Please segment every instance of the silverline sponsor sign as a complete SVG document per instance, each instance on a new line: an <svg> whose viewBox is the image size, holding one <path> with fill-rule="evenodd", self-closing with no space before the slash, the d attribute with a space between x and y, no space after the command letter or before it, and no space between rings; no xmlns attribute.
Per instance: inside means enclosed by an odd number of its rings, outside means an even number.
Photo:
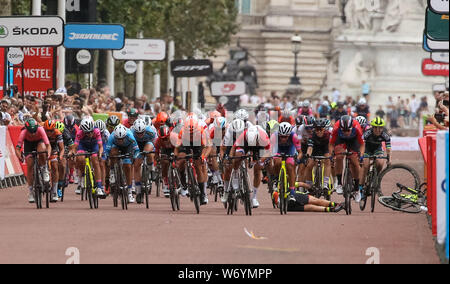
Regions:
<svg viewBox="0 0 450 284"><path fill-rule="evenodd" d="M53 46L59 46L63 44L64 38L64 22L62 18L55 16L28 16L24 17L0 17L0 46L7 47L30 47Z"/></svg>
<svg viewBox="0 0 450 284"><path fill-rule="evenodd" d="M122 49L125 44L125 29L122 25L100 24L67 24L65 27L65 36L64 45L66 48L79 49L104 49L115 50Z"/></svg>

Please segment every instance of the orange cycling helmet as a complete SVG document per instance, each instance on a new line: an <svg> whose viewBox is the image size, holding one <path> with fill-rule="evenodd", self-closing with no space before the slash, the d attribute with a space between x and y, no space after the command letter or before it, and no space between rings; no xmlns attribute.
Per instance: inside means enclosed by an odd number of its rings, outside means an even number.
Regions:
<svg viewBox="0 0 450 284"><path fill-rule="evenodd" d="M162 125L166 123L169 118L168 114L165 112L161 112L157 115L156 119L155 124L159 124Z"/></svg>
<svg viewBox="0 0 450 284"><path fill-rule="evenodd" d="M52 120L48 120L44 122L44 129L48 131L51 131L56 129L56 121Z"/></svg>

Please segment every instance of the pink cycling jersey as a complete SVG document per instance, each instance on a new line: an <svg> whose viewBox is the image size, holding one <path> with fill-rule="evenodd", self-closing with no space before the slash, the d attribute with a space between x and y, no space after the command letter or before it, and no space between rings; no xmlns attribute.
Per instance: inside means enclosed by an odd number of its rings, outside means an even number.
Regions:
<svg viewBox="0 0 450 284"><path fill-rule="evenodd" d="M49 140L43 127L38 127L38 129L36 133L35 134L31 134L30 132L25 129L22 130L20 134L19 139L17 146L22 148L24 141L31 142L37 142L42 140L46 145L50 144Z"/></svg>
<svg viewBox="0 0 450 284"><path fill-rule="evenodd" d="M87 137L86 135L81 129L77 132L75 140L75 144L80 145L80 143L87 144L94 144L96 143L100 145L102 144L102 137L101 133L99 129L95 128L93 132L94 132L94 135L91 137Z"/></svg>

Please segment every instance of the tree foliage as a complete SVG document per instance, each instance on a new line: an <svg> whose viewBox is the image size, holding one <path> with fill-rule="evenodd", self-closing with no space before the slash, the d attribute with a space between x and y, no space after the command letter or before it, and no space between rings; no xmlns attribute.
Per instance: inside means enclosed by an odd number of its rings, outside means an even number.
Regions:
<svg viewBox="0 0 450 284"><path fill-rule="evenodd" d="M197 51L208 56L213 55L217 49L229 43L232 35L238 32L238 25L236 22L237 12L234 0L154 0L150 1L146 0L98 0L99 7L100 21L107 23L121 23L126 27L127 37L135 38L140 31L144 31L144 37L165 39L166 41L174 40L177 47L177 57L193 57Z"/></svg>

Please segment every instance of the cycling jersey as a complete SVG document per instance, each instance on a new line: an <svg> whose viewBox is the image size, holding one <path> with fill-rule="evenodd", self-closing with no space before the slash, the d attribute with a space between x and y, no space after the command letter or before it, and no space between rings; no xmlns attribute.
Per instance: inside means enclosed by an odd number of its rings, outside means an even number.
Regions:
<svg viewBox="0 0 450 284"><path fill-rule="evenodd" d="M156 154L159 155L160 153L162 154L169 155L174 152L174 149L178 142L178 134L174 132L171 132L170 135L169 139L163 139L159 137L156 140L154 144Z"/></svg>
<svg viewBox="0 0 450 284"><path fill-rule="evenodd" d="M138 135L134 129L132 131L135 139L141 151L143 151L145 146L145 145L150 144L153 146L154 141L155 142L157 135L156 131L149 126L147 126L144 131L143 135Z"/></svg>
<svg viewBox="0 0 450 284"><path fill-rule="evenodd" d="M278 132L275 132L271 137L270 142L272 149L272 153L275 157L275 155L284 154L290 156L292 156L301 151L301 142L300 140L294 132L292 132L288 139L287 139L285 143L282 143Z"/></svg>
<svg viewBox="0 0 450 284"><path fill-rule="evenodd" d="M114 132L110 134L105 150L105 155L109 158L111 150L114 148L118 149L121 154L132 154L134 158L138 157L139 153L139 148L137 143L131 130L128 130L126 135L124 139L121 141L116 138ZM131 159L125 159L123 164L131 164Z"/></svg>
<svg viewBox="0 0 450 284"><path fill-rule="evenodd" d="M132 123L131 125L128 118L126 119L124 119L122 123L126 128L131 129L132 125Z"/></svg>
<svg viewBox="0 0 450 284"><path fill-rule="evenodd" d="M99 150L99 145L103 145L100 130L96 128L94 128L93 135L90 137L86 136L86 134L80 129L77 133L75 140L75 144L78 145L77 151L80 152L84 152L97 153Z"/></svg>
<svg viewBox="0 0 450 284"><path fill-rule="evenodd" d="M192 134L188 132L184 132L184 129L181 130L178 135L178 143L177 147L187 147L185 148L194 147L205 147L210 146L210 142L208 138L208 133L202 126L198 126L200 127Z"/></svg>
<svg viewBox="0 0 450 284"><path fill-rule="evenodd" d="M312 147L313 149L312 156L324 156L324 155L329 153L329 146L331 134L329 131L325 131L322 137L319 137L315 132L312 136L308 141L308 147Z"/></svg>
<svg viewBox="0 0 450 284"><path fill-rule="evenodd" d="M19 136L19 139L16 147L21 149L23 145L24 147L24 152L26 153L30 153L37 150L37 148L38 144L42 142L46 145L49 145L50 143L46 133L43 127L38 127L38 129L36 133L35 134L31 134L27 129L23 128Z"/></svg>
<svg viewBox="0 0 450 284"><path fill-rule="evenodd" d="M237 139L233 147L236 147L237 151L243 152L245 153L252 152L254 153L258 151L265 150L267 151L270 150L270 139L265 131L261 127L257 126L259 134L258 136L257 145L249 145L247 138L247 134L248 130L247 128Z"/></svg>
<svg viewBox="0 0 450 284"><path fill-rule="evenodd" d="M359 147L364 144L363 136L361 127L357 121L354 121L354 126L348 136L344 134L344 133L340 127L340 121L338 121L335 125L335 126L332 133L330 143L333 145L346 145L348 149L352 151L357 152L359 151Z"/></svg>
<svg viewBox="0 0 450 284"><path fill-rule="evenodd" d="M363 138L366 144L366 148L365 153L371 155L376 155L383 152L382 143L385 142L386 146L387 149L391 149L391 137L386 130L383 130L382 134L380 136L376 136L374 133L373 129L369 129L368 131L364 133Z"/></svg>
<svg viewBox="0 0 450 284"><path fill-rule="evenodd" d="M369 106L362 107L358 106L357 105L355 112L358 115L356 116L361 116L366 118L367 119L368 119L370 115L370 111Z"/></svg>
<svg viewBox="0 0 450 284"><path fill-rule="evenodd" d="M61 132L59 130L55 129L54 131L47 134L52 150L53 153L58 153L60 152L59 143L64 143L63 136Z"/></svg>
<svg viewBox="0 0 450 284"><path fill-rule="evenodd" d="M321 118L325 118L329 115L330 115L331 108L330 107L321 105L318 109L319 117Z"/></svg>
<svg viewBox="0 0 450 284"><path fill-rule="evenodd" d="M68 131L70 135L72 140L74 141L76 137L76 135L79 129L79 128L75 123L74 127L70 128L67 127L64 129Z"/></svg>
<svg viewBox="0 0 450 284"><path fill-rule="evenodd" d="M309 110L305 110L302 108L300 108L298 112L298 115L297 116L303 115L304 116L313 116L314 114L312 109L310 108L307 109Z"/></svg>
<svg viewBox="0 0 450 284"><path fill-rule="evenodd" d="M69 130L65 128L62 134L63 138L64 146L66 147L70 147L74 145L74 140L72 138L71 134Z"/></svg>

